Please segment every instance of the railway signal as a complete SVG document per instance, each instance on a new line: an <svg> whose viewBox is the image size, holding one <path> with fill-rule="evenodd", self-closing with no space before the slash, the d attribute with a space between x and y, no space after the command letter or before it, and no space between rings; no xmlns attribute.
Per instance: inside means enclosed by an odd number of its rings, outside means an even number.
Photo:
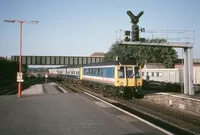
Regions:
<svg viewBox="0 0 200 135"><path fill-rule="evenodd" d="M131 20L132 26L131 37L131 41L139 41L139 26L136 24L139 22L139 18L143 15L144 11L141 11L138 15L134 15L131 11L127 11L127 13Z"/></svg>

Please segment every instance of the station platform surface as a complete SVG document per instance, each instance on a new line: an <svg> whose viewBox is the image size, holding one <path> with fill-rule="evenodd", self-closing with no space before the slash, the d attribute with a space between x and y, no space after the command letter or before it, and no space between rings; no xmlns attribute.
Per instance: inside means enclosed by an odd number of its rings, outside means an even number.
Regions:
<svg viewBox="0 0 200 135"><path fill-rule="evenodd" d="M0 135L137 135L143 134L154 135L162 135L167 134L160 130L134 117L132 117L113 107L107 104L87 95L83 93L58 93L56 94L27 95L25 95L19 98L15 95L9 96L0 96Z"/></svg>

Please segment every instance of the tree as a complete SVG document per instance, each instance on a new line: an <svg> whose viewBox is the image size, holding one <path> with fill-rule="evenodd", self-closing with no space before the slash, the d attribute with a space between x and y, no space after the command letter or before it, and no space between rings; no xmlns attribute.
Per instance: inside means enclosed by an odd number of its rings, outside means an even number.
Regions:
<svg viewBox="0 0 200 135"><path fill-rule="evenodd" d="M104 60L115 60L116 57L119 57L120 60L128 60L137 61L139 65L144 65L146 60L149 63L162 63L168 68L172 68L174 65L178 57L177 56L177 52L171 47L159 47L141 46L134 46L118 45L117 42L113 44L112 45L107 53L105 53ZM153 39L149 41L146 40L145 42L160 42L158 43L166 42L166 40L164 39Z"/></svg>

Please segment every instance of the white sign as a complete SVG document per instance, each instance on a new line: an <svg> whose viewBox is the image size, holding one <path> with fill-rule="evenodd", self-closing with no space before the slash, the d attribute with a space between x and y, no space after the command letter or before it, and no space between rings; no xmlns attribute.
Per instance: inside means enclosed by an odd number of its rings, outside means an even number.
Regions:
<svg viewBox="0 0 200 135"><path fill-rule="evenodd" d="M23 78L23 73L21 72L17 72L17 82L23 82L24 81Z"/></svg>
<svg viewBox="0 0 200 135"><path fill-rule="evenodd" d="M48 74L45 74L45 78L48 78Z"/></svg>

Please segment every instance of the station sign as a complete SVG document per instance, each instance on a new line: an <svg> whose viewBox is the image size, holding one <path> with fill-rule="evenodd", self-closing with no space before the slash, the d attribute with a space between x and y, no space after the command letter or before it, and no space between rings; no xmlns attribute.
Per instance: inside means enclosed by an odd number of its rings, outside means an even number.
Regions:
<svg viewBox="0 0 200 135"><path fill-rule="evenodd" d="M17 82L24 82L23 77L23 73L21 72L17 72Z"/></svg>

